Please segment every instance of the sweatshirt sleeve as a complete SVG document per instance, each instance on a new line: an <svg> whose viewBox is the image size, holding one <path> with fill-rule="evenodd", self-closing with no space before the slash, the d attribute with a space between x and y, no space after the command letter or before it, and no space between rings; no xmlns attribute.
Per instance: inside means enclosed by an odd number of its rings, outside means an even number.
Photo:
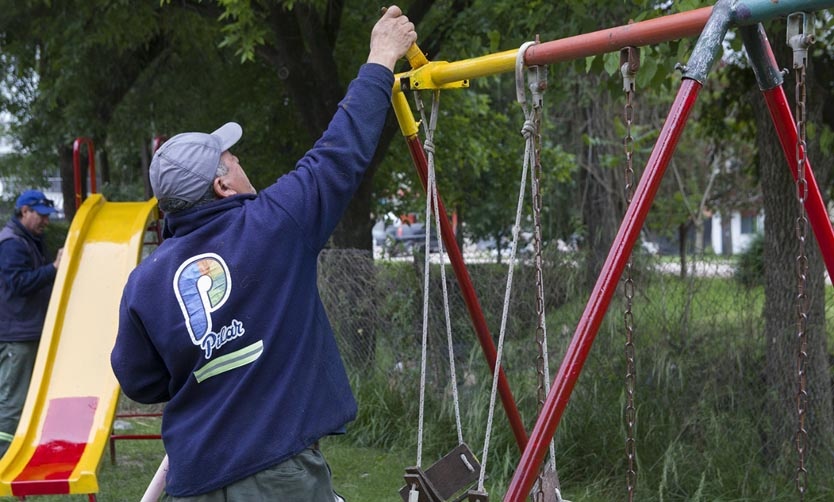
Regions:
<svg viewBox="0 0 834 502"><path fill-rule="evenodd" d="M9 239L0 244L0 269L4 280L18 297L28 296L45 287L51 287L56 276L56 270L53 264L49 263L40 267L35 267L26 245L13 239Z"/></svg>
<svg viewBox="0 0 834 502"><path fill-rule="evenodd" d="M263 191L262 195L288 213L309 240L308 244L317 250L323 248L347 207L375 153L389 109L394 78L390 70L381 65L371 63L363 65L349 87L326 131L308 152L298 161L294 170Z"/></svg>

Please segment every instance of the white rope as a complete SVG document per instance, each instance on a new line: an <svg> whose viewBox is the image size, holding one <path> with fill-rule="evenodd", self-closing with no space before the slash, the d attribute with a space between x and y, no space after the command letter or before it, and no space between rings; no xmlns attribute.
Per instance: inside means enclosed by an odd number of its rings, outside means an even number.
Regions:
<svg viewBox="0 0 834 502"><path fill-rule="evenodd" d="M526 179L532 155L534 153L533 136L534 127L532 121L532 117L524 103L522 83L522 91L520 100L525 116L525 121L522 131L526 141L521 180L515 221L512 233L513 237L508 265L507 284L506 284L496 359L493 371L493 376L489 407L487 424L478 483L478 490L483 492L488 460L489 448L493 423L499 373L501 366L508 314L520 225L526 186ZM532 42L527 42L518 50L516 65L517 91L519 78L523 79L522 71L524 51Z"/></svg>
<svg viewBox="0 0 834 502"><path fill-rule="evenodd" d="M440 269L443 297L443 303L446 328L448 355L456 428L459 445L464 442L462 431L460 407L457 383L456 366L454 356L454 349L451 325L448 289L445 268L445 250L442 235L438 237L438 247L440 258ZM432 174L431 183L428 188L431 193L431 200L433 204L434 220L438 233L441 232L439 206L439 199L436 181L434 147L432 142L431 149L424 147L427 152L431 152L428 158L429 170ZM436 127L436 121L439 114L439 102L440 94L439 90L434 90L430 120L430 126L432 138ZM429 247L431 224L426 225L426 251ZM427 131L426 136L428 144L429 133ZM426 222L431 221L427 216Z"/></svg>
<svg viewBox="0 0 834 502"><path fill-rule="evenodd" d="M493 369L493 379L491 391L487 425L482 456L481 471L479 478L479 490L483 491L490 439L493 422L499 372L501 367L501 361L506 330L506 325L510 300L518 239L520 222L526 185L526 177L528 169L528 157L525 152L525 157L522 175L519 198L515 223L513 229L513 239L509 258L507 282L505 292L498 345L495 365Z"/></svg>
<svg viewBox="0 0 834 502"><path fill-rule="evenodd" d="M428 332L428 308L430 268L430 257L429 257L432 222L431 214L433 209L436 228L440 231L439 200L437 190L433 136L439 111L439 90L433 93L432 108L430 119L426 120L422 100L416 94L417 104L421 116L426 138L424 144L424 149L427 155L427 193L425 219L425 241L423 321L421 369L420 406L418 433L418 449L417 466L421 466L423 441L425 390ZM440 257L440 269L443 295L444 315L445 319L450 372L456 428L459 444L464 443L462 431L461 418L453 344L447 283L445 269L445 252L441 235L438 241Z"/></svg>
<svg viewBox="0 0 834 502"><path fill-rule="evenodd" d="M419 468L422 464L422 457L424 421L426 375L428 328L429 284L430 275L428 246L430 232L426 230L426 249L424 267L423 310L421 353L421 366L418 423L418 439L416 464ZM427 128L425 147L429 160L427 187L431 187L433 183L433 152L433 144L431 139L430 128ZM427 189L426 210L426 223L430 214L432 191ZM418 96L418 107L423 114L422 102ZM424 126L427 121L423 120Z"/></svg>
<svg viewBox="0 0 834 502"><path fill-rule="evenodd" d="M438 237L438 247L440 258L440 268L443 296L444 315L445 315L450 380L452 389L455 420L459 445L464 443L462 431L459 397L457 386L456 366L454 356L454 349L451 325L448 289L445 268L445 250L442 235ZM431 188L435 221L435 225L439 234L441 230L440 222L439 201L435 174L432 178L432 184ZM436 118L439 113L439 90L435 90L433 97L431 117L432 132L436 126ZM435 172L434 156L432 152L430 166L431 172ZM427 238L426 250L428 250L428 237L431 226L429 225L426 232Z"/></svg>

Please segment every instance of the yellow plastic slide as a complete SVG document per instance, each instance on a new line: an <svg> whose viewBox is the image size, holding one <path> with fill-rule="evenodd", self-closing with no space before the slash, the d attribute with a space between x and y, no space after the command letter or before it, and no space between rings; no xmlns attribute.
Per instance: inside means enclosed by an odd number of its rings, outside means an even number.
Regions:
<svg viewBox="0 0 834 502"><path fill-rule="evenodd" d="M117 332L119 303L123 286L140 259L148 225L157 218L155 199L145 202L108 202L99 194L91 194L81 206L70 227L49 305L30 388L17 431L7 453L0 461L0 495L90 494L98 492L97 472L102 454L108 443L120 389L110 367L109 356Z"/></svg>

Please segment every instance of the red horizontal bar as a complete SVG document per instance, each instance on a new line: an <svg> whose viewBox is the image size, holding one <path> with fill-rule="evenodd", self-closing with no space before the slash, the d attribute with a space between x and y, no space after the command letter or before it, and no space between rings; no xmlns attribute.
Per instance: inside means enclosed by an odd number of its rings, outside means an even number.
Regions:
<svg viewBox="0 0 834 502"><path fill-rule="evenodd" d="M118 418L127 418L150 417L161 417L163 413L139 413L135 414L116 414L115 417Z"/></svg>
<svg viewBox="0 0 834 502"><path fill-rule="evenodd" d="M625 47L631 46L638 47L657 44L663 42L699 36L712 12L712 6L690 11L666 16L621 26L534 45L527 49L524 57L526 66L543 65L573 60L611 52L616 52Z"/></svg>

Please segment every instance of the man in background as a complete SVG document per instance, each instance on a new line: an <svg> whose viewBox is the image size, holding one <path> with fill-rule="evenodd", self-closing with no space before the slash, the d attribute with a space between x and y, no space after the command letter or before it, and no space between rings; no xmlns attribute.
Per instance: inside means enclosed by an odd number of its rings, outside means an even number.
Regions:
<svg viewBox="0 0 834 502"><path fill-rule="evenodd" d="M0 457L5 453L14 436L27 394L56 272L61 259L63 249L59 249L53 262L47 261L42 236L51 215L55 212L54 203L38 190L26 190L16 200L14 215L0 232L0 327L0 385Z"/></svg>

